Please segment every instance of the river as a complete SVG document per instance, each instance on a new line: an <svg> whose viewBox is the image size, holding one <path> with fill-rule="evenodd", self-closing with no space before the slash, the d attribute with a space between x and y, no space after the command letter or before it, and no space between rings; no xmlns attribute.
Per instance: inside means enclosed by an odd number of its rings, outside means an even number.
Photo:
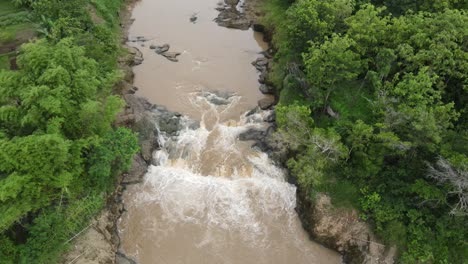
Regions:
<svg viewBox="0 0 468 264"><path fill-rule="evenodd" d="M309 240L294 209L296 204L295 186L286 182L284 171L273 164L266 154L252 148L253 142L238 141L239 134L252 128L264 129L268 124L262 121L271 111L258 111L254 114L246 115L265 96L259 92L258 73L251 64L268 45L262 41L262 36L250 30L244 31L219 27L213 20L219 13L215 10L219 0L140 0L133 9L134 22L129 31L130 40L142 35L150 41L128 43L141 49L145 60L141 65L134 67L135 77L134 85L139 88L137 95L147 98L150 102L181 114L184 124L175 136L159 133L161 149L153 154L154 164L149 167L142 184L129 185L123 196L126 210L118 224L121 241L121 251L141 264L159 263L168 264L266 263L270 264L295 263L335 264L342 262L339 255ZM170 51L181 52L176 63L154 52L150 45L160 45L170 43ZM195 23L189 18L197 16Z"/></svg>

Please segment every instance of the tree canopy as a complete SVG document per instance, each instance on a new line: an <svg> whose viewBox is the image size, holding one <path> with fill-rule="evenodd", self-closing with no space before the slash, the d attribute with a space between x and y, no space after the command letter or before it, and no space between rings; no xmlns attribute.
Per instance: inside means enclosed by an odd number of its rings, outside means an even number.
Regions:
<svg viewBox="0 0 468 264"><path fill-rule="evenodd" d="M106 25L97 25L91 20L86 7L92 3L86 0L77 1L38 0L34 1L15 1L21 5L28 6L41 27L41 38L23 45L17 58L18 70L12 71L0 70L0 212L0 263L54 263L67 246L64 242L86 225L88 220L102 208L107 192L112 189L116 175L128 169L133 155L138 150L136 137L130 130L113 126L116 116L124 104L123 100L112 94L114 85L123 77L117 67L116 62L119 55L117 29L115 16L122 1L93 1L108 19Z"/></svg>
<svg viewBox="0 0 468 264"><path fill-rule="evenodd" d="M275 29L274 45L278 51L275 56L271 81L279 88L281 104L277 107L279 134L290 150L290 158L287 164L300 185L313 197L316 192L328 192L337 206L350 205L360 210L362 219L368 221L386 244L399 246L401 263L464 263L468 257L468 213L466 209L468 149L467 117L468 93L468 18L466 1L358 1L268 0L266 22ZM306 83L290 82L294 79L305 79ZM290 71L290 64L298 65L296 71ZM283 99L283 97L302 98L298 100ZM334 156L324 154L333 150Z"/></svg>

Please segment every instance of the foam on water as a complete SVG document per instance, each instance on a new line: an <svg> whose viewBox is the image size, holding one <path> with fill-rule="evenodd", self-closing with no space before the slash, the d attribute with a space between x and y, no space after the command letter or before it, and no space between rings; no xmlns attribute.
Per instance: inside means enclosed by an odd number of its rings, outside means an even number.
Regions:
<svg viewBox="0 0 468 264"><path fill-rule="evenodd" d="M249 236L249 240L266 235L267 231L261 220L265 214L271 219L276 219L281 217L294 218L295 199L295 187L285 181L283 171L274 165L265 153L251 151L246 158L237 145L239 134L251 128L260 128L264 126L263 121L264 113L257 113L248 116L244 114L239 121L229 120L223 123L216 123L211 130L206 129L203 118L199 128L193 130L188 126L190 122L186 119L184 127L177 136L160 140L163 145L162 149L155 151L154 158L159 166L150 166L145 178L145 191L138 194L139 203L156 203L161 207L165 220L175 222L188 222L202 225L213 226L227 230L234 229ZM218 175L202 175L198 170L199 166L195 163L199 162L201 153L207 150L207 144L208 138L215 133L211 147L221 155L228 153L233 153L245 159L248 165L230 170L232 174L225 178ZM201 110L212 111L219 114L216 120L220 120L220 115L238 101L238 97L234 95L222 99L214 93L203 92L194 94L192 103ZM227 104L217 105L211 101L225 99ZM220 164L220 171L227 170ZM246 176L247 170L251 172Z"/></svg>
<svg viewBox="0 0 468 264"><path fill-rule="evenodd" d="M296 202L296 186L285 182L285 173L270 160L267 154L250 148L251 143L241 142L238 138L240 134L250 129L267 129L263 119L270 114L269 110L243 114L238 120L224 119L222 113L238 102L237 95L223 95L207 92L192 93L191 101L196 108L205 112L199 126L193 127L193 120L182 116L182 129L174 136L167 136L163 131L159 140L161 148L153 153L154 165L149 166L143 185L133 196L129 212L142 213L147 210L159 213L153 218L144 218L140 224L146 227L141 235L142 238L152 238L156 243L154 247L163 251L175 241L180 242L180 238L188 235L184 249L196 250L190 253L204 260L208 255L219 263L237 263L248 256L262 256L258 263L263 263L274 254L281 256L282 252L290 254L283 259L294 257L300 263L316 263L314 252L307 245L303 236L297 236L300 227L295 210ZM132 253L136 258L145 245L136 244ZM214 120L207 115L214 115L216 121L213 125L205 123ZM211 163L207 170L203 169L207 160ZM191 263L187 260L179 263ZM127 233L133 231L120 230ZM283 260L276 259L280 264Z"/></svg>

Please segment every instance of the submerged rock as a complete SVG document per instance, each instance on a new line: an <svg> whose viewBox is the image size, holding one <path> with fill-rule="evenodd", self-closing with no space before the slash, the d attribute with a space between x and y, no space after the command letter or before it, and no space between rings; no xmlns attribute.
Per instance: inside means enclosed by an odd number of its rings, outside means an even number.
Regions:
<svg viewBox="0 0 468 264"><path fill-rule="evenodd" d="M167 59L174 62L178 62L177 56L178 57L181 53L179 52L165 52L160 55L164 56Z"/></svg>
<svg viewBox="0 0 468 264"><path fill-rule="evenodd" d="M136 264L138 263L128 257L124 254L119 251L116 254L115 259L115 263L118 264Z"/></svg>
<svg viewBox="0 0 468 264"><path fill-rule="evenodd" d="M211 103L215 105L227 105L231 103L231 101L230 99L234 94L228 92L218 91L214 91L212 92L203 92L202 95L204 97Z"/></svg>
<svg viewBox="0 0 468 264"><path fill-rule="evenodd" d="M197 14L198 13L194 13L190 18L190 22L195 23L196 23L197 19L198 19Z"/></svg>
<svg viewBox="0 0 468 264"><path fill-rule="evenodd" d="M155 46L155 48L154 49L157 54L161 54L168 51L170 49L170 45L168 44L164 44L160 46Z"/></svg>

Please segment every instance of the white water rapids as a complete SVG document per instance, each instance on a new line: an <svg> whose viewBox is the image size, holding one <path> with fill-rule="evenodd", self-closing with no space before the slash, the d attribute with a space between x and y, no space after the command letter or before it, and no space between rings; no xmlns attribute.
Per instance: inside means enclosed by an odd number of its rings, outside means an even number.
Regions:
<svg viewBox="0 0 468 264"><path fill-rule="evenodd" d="M239 134L252 128L261 129L268 125L262 121L271 112L263 111L250 115L244 114L239 121L231 120L224 121L223 115L239 102L238 96L229 96L227 105L216 105L211 102L217 94L206 92L198 92L190 95L195 109L199 109L201 118L200 126L194 128L191 121L186 117L182 117L183 128L179 131L177 136L170 137L161 132L159 141L164 146L153 154L153 164L149 168L142 185L131 186L125 196L125 204L128 211L123 217L120 230L125 253L143 263L325 263L338 263L339 257L320 246L310 242L301 227L294 209L296 203L295 186L286 182L283 170L273 164L266 154L249 147L253 143L238 141Z"/></svg>

